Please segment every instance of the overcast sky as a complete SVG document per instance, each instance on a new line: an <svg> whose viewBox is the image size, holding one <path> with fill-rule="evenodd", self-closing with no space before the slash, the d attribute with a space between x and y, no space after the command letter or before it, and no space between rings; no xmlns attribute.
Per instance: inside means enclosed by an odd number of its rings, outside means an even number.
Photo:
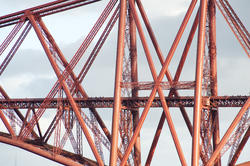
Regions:
<svg viewBox="0 0 250 166"><path fill-rule="evenodd" d="M0 83L11 97L15 98L22 97L46 97L56 80L55 75L39 42L32 29L30 33L24 42L0 79ZM249 75L250 67L249 59L243 50L218 10L217 10L217 43L218 65L218 81L219 95L249 95L250 91L250 79ZM97 19L108 0L105 0L100 2L43 18L45 23L61 49L68 60L72 57ZM149 17L159 43L165 57L169 50L189 4L191 0L142 0ZM113 96L113 91L117 33L117 23L115 27L85 79L83 85L89 96ZM19 149L0 143L0 165L10 166L35 165L39 166L50 165L60 165L45 159ZM162 165L166 159L166 155L170 165L180 165L180 163L167 125L165 125L159 143L161 147L156 149L155 157L152 162L152 165ZM144 124L141 135L142 139L142 156L144 161L148 152L152 139L154 133L160 117L161 111L158 109L150 112ZM171 113L188 164L190 164L191 143L191 139L178 109L171 109ZM34 1L28 0L0 0L0 16L38 5L47 2L51 0L38 0ZM249 29L249 10L250 0L231 0L229 1L236 11L247 29ZM181 78L182 81L194 81L194 68L196 53L196 37L193 44ZM139 77L140 81L151 81L152 78L140 43L138 39ZM220 113L221 123L221 135L223 135L226 129L239 109L221 109ZM185 31L183 39L170 65L170 72L174 74L179 60L188 31ZM110 110L100 110L102 117L111 129L111 118L112 114ZM4 39L13 27L0 28L0 44ZM245 149L240 157L240 161L250 160L248 155L250 147L249 141ZM161 68L158 60L154 58L158 74ZM192 120L192 110L188 109L188 113ZM151 44L152 56L156 57ZM77 68L81 67L84 61L82 60ZM4 123L0 122L2 132ZM46 117L42 123L46 126ZM92 158L92 154L83 154ZM87 153L90 150L83 150ZM0 62L4 59L1 57Z"/></svg>

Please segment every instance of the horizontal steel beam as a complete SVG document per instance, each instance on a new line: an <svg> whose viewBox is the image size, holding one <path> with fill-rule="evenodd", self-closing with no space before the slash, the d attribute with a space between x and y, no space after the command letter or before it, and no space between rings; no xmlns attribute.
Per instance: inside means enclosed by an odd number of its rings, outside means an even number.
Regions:
<svg viewBox="0 0 250 166"><path fill-rule="evenodd" d="M242 107L246 101L250 96L218 96L216 97L203 97L203 106L208 107ZM36 108L40 108L45 98L20 98L18 99L0 99L0 109L19 109ZM84 108L113 108L114 102L114 98L110 97L96 97L92 98L85 99L79 98L74 98L79 107ZM194 98L189 96L184 97L167 97L165 98L169 107L177 107L181 106L188 107L194 107ZM122 98L122 105L123 109L126 109L140 107L145 107L146 103L147 103L148 97L127 98ZM50 99L45 108L57 108L58 99ZM153 102L151 107L162 107L161 103L160 98L156 97ZM62 99L62 103L65 107L69 107L69 101L66 99Z"/></svg>
<svg viewBox="0 0 250 166"><path fill-rule="evenodd" d="M170 82L160 82L160 87L165 90L174 89L181 89L183 90L188 89L186 90L194 89L195 85L195 82L193 81L180 81L176 82L172 82L170 85ZM152 90L155 85L155 83L153 82L122 82L121 84L122 88L127 88L141 90Z"/></svg>
<svg viewBox="0 0 250 166"><path fill-rule="evenodd" d="M38 6L31 8L27 9L17 12L3 16L0 17L0 28L3 27L15 24L26 19L26 15L28 11L30 13L28 14L38 15L41 17L57 13L71 9L85 5L99 1L101 0L58 0L60 1L55 1Z"/></svg>

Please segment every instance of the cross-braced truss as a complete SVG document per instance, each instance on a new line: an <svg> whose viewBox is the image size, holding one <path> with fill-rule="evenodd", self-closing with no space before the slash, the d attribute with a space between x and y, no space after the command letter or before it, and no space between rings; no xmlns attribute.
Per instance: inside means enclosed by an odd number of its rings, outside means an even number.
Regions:
<svg viewBox="0 0 250 166"><path fill-rule="evenodd" d="M196 166L200 164L208 166L213 165L220 166L225 152L231 148L231 152L228 159L228 165L235 165L250 135L250 119L249 115L250 101L250 96L218 96L217 73L216 20L216 9L218 8L235 36L246 53L250 58L250 36L247 30L227 0L192 0L170 49L164 57L144 8L141 0L109 0L103 11L75 54L71 57L70 61L67 60L43 21L43 17L97 2L100 0L60 0L0 17L0 28L14 25L12 30L0 46L1 63L0 68L0 76L7 70L9 64L31 29L33 28L56 75L57 80L46 98L10 98L4 87L0 86L0 118L5 127L7 132L0 131L0 142L16 146L65 165L104 165L108 163L112 166L121 165L150 165L159 140L165 119L169 128L181 165L188 165L175 125L170 113L171 106L179 109L192 139L191 165ZM116 50L116 59L114 81L114 93L114 97L89 96L82 85L86 76L110 34L115 24L118 24L118 34L117 47L113 46L109 48ZM156 107L163 110L150 148L146 160L141 157L141 144L144 140L140 138L141 129L149 111ZM180 77L195 35L197 33L197 44L195 72L195 79L190 81L181 81ZM169 70L169 65L174 56L184 32L193 15L194 19L176 71L173 77ZM220 135L220 122L219 113L220 107L234 107L239 110L224 135ZM150 72L138 73L138 47L140 43L146 59ZM111 131L97 110L101 108L112 108L112 127ZM90 159L82 153L87 145L95 158ZM157 72L152 51L155 52L162 68ZM87 56L78 75L75 71L79 61L83 59L83 55ZM140 81L140 74L151 75L154 81ZM48 115L52 117L47 127L42 126L42 119ZM193 90L193 96L182 96L180 90ZM193 124L187 113L187 108L193 108ZM74 151L69 151L66 145L68 140ZM148 91L150 96L144 96L142 91ZM94 43L94 48L88 47ZM193 14L196 8L198 13ZM146 24L144 29L142 23ZM11 45L15 39L15 43Z"/></svg>

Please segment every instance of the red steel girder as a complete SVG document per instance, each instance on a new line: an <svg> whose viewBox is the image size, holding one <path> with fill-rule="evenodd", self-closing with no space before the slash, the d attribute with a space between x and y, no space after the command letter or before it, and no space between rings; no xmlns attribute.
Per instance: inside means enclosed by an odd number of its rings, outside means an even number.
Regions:
<svg viewBox="0 0 250 166"><path fill-rule="evenodd" d="M157 77L156 73L150 52L144 35L142 31L142 28L140 24L138 19L135 20L139 33L145 53L147 58L152 75L156 84L153 89L148 100L143 112L139 120L138 125L135 130L132 138L127 149L123 159L121 165L124 165L127 158L138 135L140 131L144 121L155 97L157 91L158 91L164 111L173 139L175 143L176 149L177 151L182 164L186 166L186 162L181 148L179 142L171 117L169 113L168 107L163 97L164 95L162 91L161 87L157 86L162 80L164 76L168 69L168 66L172 58L178 44L185 28L190 17L193 9L196 3L196 1L192 1L191 5L190 6L189 11L185 17L182 25L178 32L175 40L164 63L160 73ZM135 18L137 17L136 13L135 12L133 13ZM133 4L129 1L131 6L133 6Z"/></svg>
<svg viewBox="0 0 250 166"><path fill-rule="evenodd" d="M0 110L0 118L9 132L14 139L16 136L15 132L8 121L4 115L2 110Z"/></svg>
<svg viewBox="0 0 250 166"><path fill-rule="evenodd" d="M18 49L21 45L24 40L29 32L31 28L31 24L29 23L28 23L14 45L11 49L10 51L0 66L0 77L8 65L11 60L14 56ZM7 43L6 48L8 45Z"/></svg>
<svg viewBox="0 0 250 166"><path fill-rule="evenodd" d="M131 82L138 82L138 61L137 57L138 57L137 53L136 28L135 22L132 13L130 5L129 7L129 14L128 12L129 18L129 22L130 44L129 42L130 48L130 59L131 65L130 63L131 73ZM139 134L135 143L134 148L134 165L136 166L140 166L141 164L141 151L140 134ZM131 109L133 110L132 114L133 124L133 131L134 131L138 123L139 119L139 107ZM132 97L137 97L139 96L139 92L138 89L133 88L131 91L132 95ZM133 4L136 1L134 0Z"/></svg>
<svg viewBox="0 0 250 166"><path fill-rule="evenodd" d="M74 101L69 89L66 84L66 82L63 78L63 80L61 80L61 74L57 64L56 63L47 45L46 44L44 37L43 38L42 33L33 15L29 15L28 17L31 22L32 26L33 26L38 37L44 49L51 64L57 76L60 81L60 84L63 88L68 98L74 112L80 124L88 142L93 153L95 157L98 162L98 164L103 165L103 163L98 153L91 137L89 133L85 123L82 118L80 114L79 108Z"/></svg>
<svg viewBox="0 0 250 166"><path fill-rule="evenodd" d="M201 120L202 100L202 88L203 68L203 61L205 46L205 29L207 10L207 1L205 0L201 0L200 3L199 29L198 36L197 50L196 67L196 77L195 75L196 84L194 98L195 96L193 119L193 127L192 148L192 165L199 165L200 152L199 148L200 144L200 128Z"/></svg>
<svg viewBox="0 0 250 166"><path fill-rule="evenodd" d="M183 68L184 64L185 61L194 36L196 30L198 25L198 13L197 13L193 24L185 47L182 55L180 62L178 66L177 71L174 77L174 82L179 80L180 75ZM160 120L158 124L152 144L147 158L146 163L147 166L151 164L152 159L161 133L165 120L164 113L162 113ZM186 112L181 110L181 112L188 127L189 132L192 137L193 129L192 125L191 123ZM173 89L171 89L169 95L170 96L172 95ZM183 106L182 105L181 109L182 110Z"/></svg>
<svg viewBox="0 0 250 166"><path fill-rule="evenodd" d="M21 21L22 17L26 19L26 13L28 10L31 14L35 15L39 15L41 17L57 13L71 9L85 5L100 1L101 0L58 0L56 1L55 1L38 6L24 10L10 14L3 16L0 17L0 28L3 27L15 24Z"/></svg>
<svg viewBox="0 0 250 166"><path fill-rule="evenodd" d="M233 156L231 162L230 160L229 166L234 166L238 159L241 153L249 138L250 134L250 127L249 127L241 141L236 151Z"/></svg>
<svg viewBox="0 0 250 166"><path fill-rule="evenodd" d="M217 96L213 97L207 98L204 96L203 101L205 105L216 107L242 107L246 101L249 96ZM0 99L0 109L18 109L39 108L44 100L44 98L22 98L18 99ZM88 99L78 98L74 98L75 102L77 103L79 107L84 108L89 108L93 107L98 108L112 108L114 104L114 97L89 97ZM182 97L165 97L167 103L169 107L178 107L181 105L185 107L193 107L194 103L194 97L190 96L184 96ZM144 107L146 104L148 97L143 97L131 98L124 97L122 100L122 105L124 108ZM54 99L50 99L50 104L46 108L57 108L57 98L52 98ZM151 107L161 107L160 97L156 97L153 102ZM66 99L62 99L63 105L68 106L70 102Z"/></svg>
<svg viewBox="0 0 250 166"><path fill-rule="evenodd" d="M248 56L249 58L250 56L250 35L249 33L237 15L227 0L216 0L216 4L224 17L230 28L239 42L242 47Z"/></svg>
<svg viewBox="0 0 250 166"><path fill-rule="evenodd" d="M12 139L10 135L5 133L0 132L0 142L14 146L15 146L28 151L46 158L62 164L65 165L69 165L80 166L85 165L96 166L98 165L96 162L84 157L82 157L80 156L64 150L63 149L60 155L52 155L53 148L51 145L47 144L41 144L38 142L34 141L30 141L24 142L19 140L13 139Z"/></svg>
<svg viewBox="0 0 250 166"><path fill-rule="evenodd" d="M24 24L23 20L22 22L17 23L13 28L9 34L5 39L1 45L0 46L0 57L2 54L12 41L20 30Z"/></svg>
<svg viewBox="0 0 250 166"><path fill-rule="evenodd" d="M25 118L20 111L16 108L14 108L14 111L19 118L23 123L22 126L23 124L23 128L26 122L26 119ZM4 99L5 99L9 100L10 98L3 88L2 87L1 85L0 87L0 97L2 95ZM32 131L32 135L34 138L38 138L38 137L34 131Z"/></svg>
<svg viewBox="0 0 250 166"><path fill-rule="evenodd" d="M120 3L120 10L119 27L118 36L117 51L116 68L115 77L114 96L114 105L113 109L112 126L112 138L110 156L110 166L116 166L117 164L118 152L117 154L118 148L118 140L119 122L121 107L121 89L122 73L122 69L123 61L122 63L124 52L124 43L125 34L126 14L126 9L127 5L126 4L126 0L121 0Z"/></svg>
<svg viewBox="0 0 250 166"><path fill-rule="evenodd" d="M249 97L245 104L243 106L238 113L228 129L227 130L226 132L219 143L217 147L213 153L211 157L207 163L207 166L209 166L213 165L214 162L218 156L220 152L226 143L232 132L237 125L238 123L241 119L245 112L249 109L250 105L250 97Z"/></svg>

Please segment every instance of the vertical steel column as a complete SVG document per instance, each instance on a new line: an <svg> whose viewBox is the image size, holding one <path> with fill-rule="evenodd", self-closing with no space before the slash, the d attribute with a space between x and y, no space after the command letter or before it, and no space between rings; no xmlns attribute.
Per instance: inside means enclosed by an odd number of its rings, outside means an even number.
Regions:
<svg viewBox="0 0 250 166"><path fill-rule="evenodd" d="M126 14L126 6L127 8L126 0L120 0L120 14L118 32L118 38L117 51L116 68L115 79L114 98L114 106L113 110L112 127L112 139L110 157L110 166L116 166L117 164L117 160L118 142L118 138L119 120L121 108L121 89L122 73L122 69L124 52L124 48L125 42L124 44L125 36Z"/></svg>
<svg viewBox="0 0 250 166"><path fill-rule="evenodd" d="M193 118L193 130L192 151L192 166L198 166L199 164L199 158L200 148L199 150L200 144L200 123L201 119L202 99L202 87L203 67L203 60L205 45L205 32L206 18L207 4L207 0L201 0L200 3L200 16L199 23L198 44L197 52L196 69L196 75L195 82L196 80L195 94L195 98Z"/></svg>
<svg viewBox="0 0 250 166"><path fill-rule="evenodd" d="M30 15L28 12L28 17L31 22L32 26L33 26L38 37L42 45L51 64L57 76L60 83L63 88L65 93L68 98L74 112L79 122L87 140L92 151L99 165L103 165L102 159L101 158L95 146L90 134L89 133L86 125L81 115L77 105L74 100L68 88L64 79L63 80L59 69L55 61L54 60L50 51L40 30L33 15Z"/></svg>
<svg viewBox="0 0 250 166"><path fill-rule="evenodd" d="M131 69L131 81L134 82L138 82L138 78L137 55L136 34L136 27L132 14L131 8L129 6L129 17L130 39L130 51ZM139 133L134 146L134 159L135 157L134 165L136 166L140 166L141 164L141 150L140 139L140 135ZM134 132L137 125L138 125L139 119L139 108L133 108L132 114L133 118L133 130ZM132 90L132 97L136 98L137 96L138 98L138 89L134 88ZM136 2L133 0L133 4L134 3Z"/></svg>
<svg viewBox="0 0 250 166"><path fill-rule="evenodd" d="M215 0L209 0L208 6L209 22L209 54L210 58L211 82L211 90L212 96L216 96L218 95L217 84L217 66L216 53L217 55L216 48L216 15Z"/></svg>
<svg viewBox="0 0 250 166"><path fill-rule="evenodd" d="M211 90L211 96L216 96L218 95L217 76L217 61L216 56L217 58L216 43L216 11L215 0L209 0L208 4L209 24L209 48L210 66L210 70ZM212 122L214 127L213 128L213 149L215 150L220 140L219 125L219 116L218 107L213 108L209 111L212 111ZM215 166L221 166L221 160L219 159Z"/></svg>

